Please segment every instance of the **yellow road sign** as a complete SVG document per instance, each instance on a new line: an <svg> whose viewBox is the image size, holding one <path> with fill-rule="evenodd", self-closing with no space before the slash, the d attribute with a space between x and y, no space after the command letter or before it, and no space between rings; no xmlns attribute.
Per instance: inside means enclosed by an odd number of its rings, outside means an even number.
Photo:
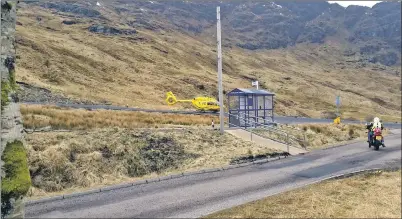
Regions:
<svg viewBox="0 0 402 219"><path fill-rule="evenodd" d="M334 124L340 124L341 122L340 117L336 117L338 118L334 119Z"/></svg>

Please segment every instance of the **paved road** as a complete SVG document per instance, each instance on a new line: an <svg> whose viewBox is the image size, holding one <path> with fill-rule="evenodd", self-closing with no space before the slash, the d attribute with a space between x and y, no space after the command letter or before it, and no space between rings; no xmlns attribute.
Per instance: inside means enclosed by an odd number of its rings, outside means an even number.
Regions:
<svg viewBox="0 0 402 219"><path fill-rule="evenodd" d="M121 218L125 217L160 218L189 218L198 217L281 192L303 186L336 174L340 174L368 168L397 167L401 167L401 141L400 130L395 134L386 138L387 147L376 151L369 149L366 143L357 143L325 150L314 151L304 155L296 156L272 162L216 172L193 175L121 189L45 203L33 204L27 204L25 208L26 217L42 218L46 217L71 218Z"/></svg>
<svg viewBox="0 0 402 219"><path fill-rule="evenodd" d="M66 107L84 109L92 110L103 109L109 110L130 111L152 112L161 113L187 114L198 115L218 115L218 113L206 112L205 113L201 112L194 111L172 110L160 110L137 108L126 107L107 105L96 105L74 104L69 104L59 103L55 104L34 102L23 102L23 104L34 105L55 105L61 107ZM326 124L333 123L333 120L329 119L306 118L300 117L291 117L277 116L274 118L276 123L285 124L296 124L319 123L324 123ZM394 129L401 129L401 123L383 123L386 127ZM360 124L360 121L342 120L342 123L353 124Z"/></svg>
<svg viewBox="0 0 402 219"><path fill-rule="evenodd" d="M189 111L179 110L159 110L151 109L137 108L127 107L108 105L97 105L77 104L55 103L33 102L22 102L22 104L33 105L54 105L60 107L65 107L79 109L95 110L102 109L108 110L129 111L151 112L162 113L187 114L206 115L218 115L217 113L209 112L201 112L193 111L187 110Z"/></svg>

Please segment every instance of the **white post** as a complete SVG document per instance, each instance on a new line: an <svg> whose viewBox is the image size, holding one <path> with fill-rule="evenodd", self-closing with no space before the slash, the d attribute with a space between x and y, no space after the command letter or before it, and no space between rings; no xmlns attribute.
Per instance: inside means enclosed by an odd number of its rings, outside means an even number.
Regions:
<svg viewBox="0 0 402 219"><path fill-rule="evenodd" d="M223 97L222 78L222 61L221 42L221 27L220 12L220 8L218 5L217 10L217 37L218 57L218 80L219 94L220 114L220 131L222 135L224 132L224 112Z"/></svg>
<svg viewBox="0 0 402 219"><path fill-rule="evenodd" d="M258 89L259 85L258 81L253 81L252 84L252 86L256 86L257 91Z"/></svg>

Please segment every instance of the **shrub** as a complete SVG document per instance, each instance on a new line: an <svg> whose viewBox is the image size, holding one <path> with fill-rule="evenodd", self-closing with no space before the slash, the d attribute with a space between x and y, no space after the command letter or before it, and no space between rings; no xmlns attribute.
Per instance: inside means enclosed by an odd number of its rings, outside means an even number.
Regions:
<svg viewBox="0 0 402 219"><path fill-rule="evenodd" d="M353 129L349 129L349 136L352 137L353 137L353 136L355 133Z"/></svg>
<svg viewBox="0 0 402 219"><path fill-rule="evenodd" d="M31 181L27 161L27 153L21 141L16 141L7 144L2 156L2 160L5 162L4 167L6 175L2 180L1 188L2 190L1 195L2 199L2 207L1 209L2 215L7 214L11 209L11 198L16 200L27 194L30 187Z"/></svg>
<svg viewBox="0 0 402 219"><path fill-rule="evenodd" d="M1 110L3 110L5 105L6 106L9 102L9 101L8 97L11 91L16 90L17 88L15 77L15 71L16 70L12 69L9 74L9 81L2 81L1 84Z"/></svg>
<svg viewBox="0 0 402 219"><path fill-rule="evenodd" d="M144 168L146 173L150 173L154 172L158 173L169 168L177 168L181 162L188 158L192 154L187 154L184 150L183 146L175 141L171 136L167 137L155 135L146 137L146 146L141 148L139 152L139 156L141 160L145 165Z"/></svg>
<svg viewBox="0 0 402 219"><path fill-rule="evenodd" d="M316 133L322 133L323 131L322 127L318 125L310 125L309 128Z"/></svg>

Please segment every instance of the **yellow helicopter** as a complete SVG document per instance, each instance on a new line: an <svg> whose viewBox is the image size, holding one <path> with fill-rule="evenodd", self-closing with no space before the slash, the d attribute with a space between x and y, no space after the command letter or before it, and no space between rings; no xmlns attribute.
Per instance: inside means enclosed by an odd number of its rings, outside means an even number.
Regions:
<svg viewBox="0 0 402 219"><path fill-rule="evenodd" d="M166 101L168 105L173 105L177 103L178 102L191 102L194 108L195 108L200 111L212 111L216 112L220 110L219 102L214 98L210 97L197 97L190 100L178 100L172 92L167 92L166 95Z"/></svg>

